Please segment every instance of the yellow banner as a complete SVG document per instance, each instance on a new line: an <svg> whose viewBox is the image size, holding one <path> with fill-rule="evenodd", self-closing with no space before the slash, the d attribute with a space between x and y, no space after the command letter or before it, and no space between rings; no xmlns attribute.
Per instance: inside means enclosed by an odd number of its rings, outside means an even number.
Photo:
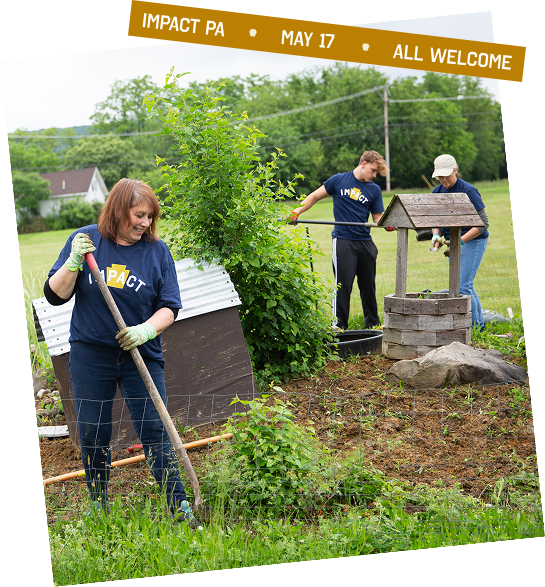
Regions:
<svg viewBox="0 0 545 587"><path fill-rule="evenodd" d="M330 24L163 4L133 0L128 35L132 36L285 54L385 66L522 82L525 56L525 47L473 41Z"/></svg>

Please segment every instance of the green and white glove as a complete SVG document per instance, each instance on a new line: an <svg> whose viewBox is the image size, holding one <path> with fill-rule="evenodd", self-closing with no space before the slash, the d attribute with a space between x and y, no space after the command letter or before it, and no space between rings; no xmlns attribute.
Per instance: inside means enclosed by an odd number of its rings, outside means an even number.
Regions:
<svg viewBox="0 0 545 587"><path fill-rule="evenodd" d="M115 337L119 342L123 350L128 351L156 337L157 333L154 327L149 323L145 322L138 325L122 329Z"/></svg>
<svg viewBox="0 0 545 587"><path fill-rule="evenodd" d="M86 253L90 253L96 250L96 248L93 243L88 234L84 233L77 233L72 242L72 246L70 255L65 264L70 271L83 270L83 260Z"/></svg>
<svg viewBox="0 0 545 587"><path fill-rule="evenodd" d="M442 244L441 240L441 236L437 234L433 234L431 241L431 246L429 249L430 252L436 252L441 248ZM434 243L438 242L439 246L436 247Z"/></svg>

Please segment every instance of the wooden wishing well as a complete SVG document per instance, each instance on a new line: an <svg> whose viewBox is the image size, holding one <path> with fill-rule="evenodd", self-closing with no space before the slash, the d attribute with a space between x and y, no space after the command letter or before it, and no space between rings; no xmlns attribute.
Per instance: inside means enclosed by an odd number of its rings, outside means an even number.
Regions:
<svg viewBox="0 0 545 587"><path fill-rule="evenodd" d="M445 194L396 194L378 223L378 226L394 226L397 230L397 248L395 293L384 297L383 355L393 359L413 359L424 355L435 348L455 342L470 343L472 327L471 298L467 295L460 295L460 244L462 227L483 227L483 222L465 192ZM450 228L449 279L449 293L433 292L429 294L406 292L408 250L408 229Z"/></svg>

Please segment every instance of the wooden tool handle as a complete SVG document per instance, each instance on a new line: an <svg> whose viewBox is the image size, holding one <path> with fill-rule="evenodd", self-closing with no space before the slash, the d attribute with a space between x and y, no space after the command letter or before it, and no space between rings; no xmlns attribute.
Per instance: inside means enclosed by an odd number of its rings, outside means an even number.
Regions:
<svg viewBox="0 0 545 587"><path fill-rule="evenodd" d="M195 473L186 451L178 433L169 415L165 405L137 348L133 348L130 352L133 359L147 388L151 398L159 414L174 448L177 454L183 462L184 469L189 479L193 489L194 497L194 504L197 508L201 503L200 487ZM92 253L87 253L85 256L86 261L93 275L119 329L122 330L126 325L108 288L100 271Z"/></svg>

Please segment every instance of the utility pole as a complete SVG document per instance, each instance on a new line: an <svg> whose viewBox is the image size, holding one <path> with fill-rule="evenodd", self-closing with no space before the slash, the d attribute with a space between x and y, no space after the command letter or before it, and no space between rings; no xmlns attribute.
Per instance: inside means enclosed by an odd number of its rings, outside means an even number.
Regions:
<svg viewBox="0 0 545 587"><path fill-rule="evenodd" d="M387 167L386 184L386 190L390 191L391 187L390 182L390 166L389 143L388 120L388 86L386 83L384 86L384 94L383 98L384 106L384 124L385 146L385 159Z"/></svg>

